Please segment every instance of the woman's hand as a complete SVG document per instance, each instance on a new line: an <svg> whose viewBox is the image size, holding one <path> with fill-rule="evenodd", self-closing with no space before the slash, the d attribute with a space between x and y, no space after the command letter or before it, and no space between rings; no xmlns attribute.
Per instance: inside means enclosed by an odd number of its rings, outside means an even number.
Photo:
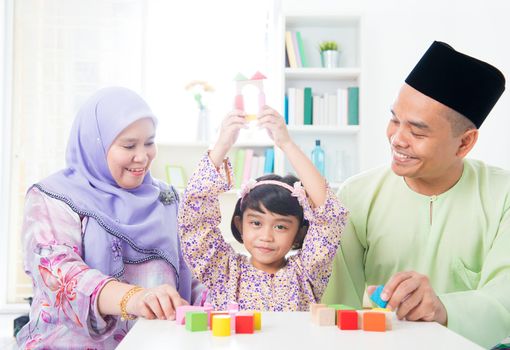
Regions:
<svg viewBox="0 0 510 350"><path fill-rule="evenodd" d="M129 314L149 319L174 320L176 312L175 311L178 306L188 304L188 302L181 297L175 288L167 284L165 284L152 288L144 289L131 297L126 306L126 310Z"/></svg>
<svg viewBox="0 0 510 350"><path fill-rule="evenodd" d="M208 155L216 167L220 167L227 153L234 144L238 138L240 129L247 127L247 122L245 118L245 112L240 110L233 110L225 117L222 123L219 137L214 147Z"/></svg>
<svg viewBox="0 0 510 350"><path fill-rule="evenodd" d="M284 118L275 110L269 106L265 106L260 113L258 119L259 126L266 129L271 139L274 141L276 146L277 146L285 152L285 147L292 142L287 129Z"/></svg>

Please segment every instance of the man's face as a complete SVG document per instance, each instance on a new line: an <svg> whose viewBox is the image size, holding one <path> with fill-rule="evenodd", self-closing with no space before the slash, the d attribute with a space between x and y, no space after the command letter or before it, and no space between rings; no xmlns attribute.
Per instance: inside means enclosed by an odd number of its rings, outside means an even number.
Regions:
<svg viewBox="0 0 510 350"><path fill-rule="evenodd" d="M421 93L408 85L404 84L392 108L392 116L387 128L387 136L391 146L392 154L392 169L394 173L405 178L426 183L436 182L447 176L449 171L462 159L457 154L461 141L461 135L453 137L450 123L445 116L449 108Z"/></svg>

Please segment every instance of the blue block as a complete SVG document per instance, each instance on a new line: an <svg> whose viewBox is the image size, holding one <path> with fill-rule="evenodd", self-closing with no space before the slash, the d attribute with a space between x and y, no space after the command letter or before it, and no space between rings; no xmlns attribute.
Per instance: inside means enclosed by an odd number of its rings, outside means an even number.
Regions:
<svg viewBox="0 0 510 350"><path fill-rule="evenodd" d="M370 297L371 300L377 305L382 308L385 308L388 302L387 301L383 301L380 296L382 292L384 287L383 285L379 285Z"/></svg>

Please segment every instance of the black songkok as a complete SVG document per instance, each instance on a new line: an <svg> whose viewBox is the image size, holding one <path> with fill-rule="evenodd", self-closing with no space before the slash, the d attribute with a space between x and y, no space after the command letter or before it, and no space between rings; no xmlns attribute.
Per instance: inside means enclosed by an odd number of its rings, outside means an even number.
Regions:
<svg viewBox="0 0 510 350"><path fill-rule="evenodd" d="M435 41L429 48L406 79L405 82L412 87L431 98L453 109L469 119L479 128L502 94L505 89L505 79L502 73L495 67L485 62L456 51L446 43Z"/></svg>

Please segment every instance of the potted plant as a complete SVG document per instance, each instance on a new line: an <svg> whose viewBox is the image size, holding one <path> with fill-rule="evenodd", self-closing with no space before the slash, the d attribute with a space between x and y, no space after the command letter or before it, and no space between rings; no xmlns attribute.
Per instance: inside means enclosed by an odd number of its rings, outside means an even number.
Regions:
<svg viewBox="0 0 510 350"><path fill-rule="evenodd" d="M338 44L334 41L323 41L319 46L321 57L321 61L322 67L327 68L334 68L338 67L339 49Z"/></svg>

